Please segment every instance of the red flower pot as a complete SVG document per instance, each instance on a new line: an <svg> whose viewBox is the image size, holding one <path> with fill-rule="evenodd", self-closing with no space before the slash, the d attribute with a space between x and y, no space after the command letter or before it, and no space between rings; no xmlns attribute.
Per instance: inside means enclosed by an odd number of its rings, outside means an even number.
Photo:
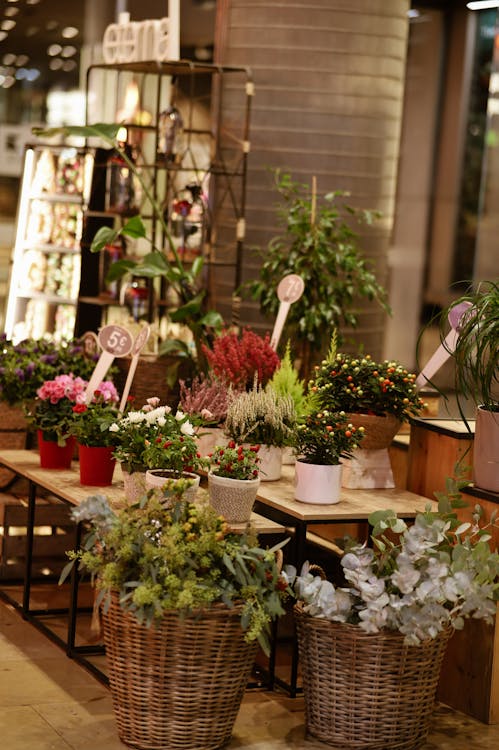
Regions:
<svg viewBox="0 0 499 750"><path fill-rule="evenodd" d="M66 469L70 468L75 446L75 439L72 437L68 437L64 446L59 446L56 441L44 439L44 432L38 429L37 433L40 458L40 464L41 468L52 469Z"/></svg>
<svg viewBox="0 0 499 750"><path fill-rule="evenodd" d="M115 459L111 458L114 450L114 446L86 446L79 444L80 484L88 486L106 486L111 485L115 466Z"/></svg>

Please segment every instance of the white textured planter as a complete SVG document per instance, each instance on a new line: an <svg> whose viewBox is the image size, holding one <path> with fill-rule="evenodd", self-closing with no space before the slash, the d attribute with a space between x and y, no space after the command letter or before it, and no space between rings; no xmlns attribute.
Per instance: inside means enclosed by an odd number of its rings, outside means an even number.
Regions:
<svg viewBox="0 0 499 750"><path fill-rule="evenodd" d="M135 472L131 473L124 471L122 471L124 486L124 492L127 503L132 504L136 503L147 493L145 482L145 472Z"/></svg>
<svg viewBox="0 0 499 750"><path fill-rule="evenodd" d="M475 433L473 447L473 482L479 488L493 492L499 492L499 412L486 411L483 407L478 407L476 414Z"/></svg>
<svg viewBox="0 0 499 750"><path fill-rule="evenodd" d="M258 455L260 459L259 469L261 481L275 481L281 478L282 470L282 448L280 447L268 445L261 445Z"/></svg>
<svg viewBox="0 0 499 750"><path fill-rule="evenodd" d="M341 464L335 465L323 465L307 463L297 460L295 466L295 499L301 502L312 504L334 504L339 502L340 498L342 471L343 468Z"/></svg>
<svg viewBox="0 0 499 750"><path fill-rule="evenodd" d="M201 456L205 457L214 452L215 446L226 446L229 439L225 436L223 428L217 427L200 427L195 437L198 443L198 449Z"/></svg>
<svg viewBox="0 0 499 750"><path fill-rule="evenodd" d="M282 465L294 465L296 461L296 456L294 448L290 446L286 446L282 448Z"/></svg>
<svg viewBox="0 0 499 750"><path fill-rule="evenodd" d="M250 480L243 480L221 477L209 471L208 478L208 488L210 505L230 523L241 523L249 521L260 482L260 477Z"/></svg>
<svg viewBox="0 0 499 750"><path fill-rule="evenodd" d="M165 485L168 480L176 478L175 477L172 471L165 469L154 469L146 471L145 480L146 490L153 489L160 489ZM193 485L188 488L184 494L184 498L189 502L194 502L200 482L200 476L194 473L188 472L182 472L182 479L190 479L193 481Z"/></svg>

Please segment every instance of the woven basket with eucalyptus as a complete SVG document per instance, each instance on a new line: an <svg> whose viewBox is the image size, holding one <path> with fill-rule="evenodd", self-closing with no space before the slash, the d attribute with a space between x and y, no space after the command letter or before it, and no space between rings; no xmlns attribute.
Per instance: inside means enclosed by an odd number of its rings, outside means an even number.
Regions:
<svg viewBox="0 0 499 750"><path fill-rule="evenodd" d="M184 618L176 611L168 612L157 627L139 624L134 616L120 608L117 594L113 594L110 608L103 612L104 636L113 704L119 735L123 743L146 750L214 750L223 746L229 740L256 654L257 642L246 643L240 623L241 607L228 608L221 604Z"/></svg>
<svg viewBox="0 0 499 750"><path fill-rule="evenodd" d="M305 614L301 601L294 608L305 699L306 727L310 734L326 743L334 750L415 750L423 744L428 732L435 704L435 697L441 666L451 629L443 631L437 637L417 646L404 645L404 636L395 630L369 634L354 625L333 622Z"/></svg>

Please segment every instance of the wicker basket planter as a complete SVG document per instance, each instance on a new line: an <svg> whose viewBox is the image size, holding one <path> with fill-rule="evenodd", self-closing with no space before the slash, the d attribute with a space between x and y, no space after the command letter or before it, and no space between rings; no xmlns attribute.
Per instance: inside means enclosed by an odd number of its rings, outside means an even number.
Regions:
<svg viewBox="0 0 499 750"><path fill-rule="evenodd" d="M401 421L391 413L384 416L355 413L347 413L347 421L357 428L363 426L365 429L364 437L360 445L362 450L375 450L388 448L401 426Z"/></svg>
<svg viewBox="0 0 499 750"><path fill-rule="evenodd" d="M307 732L337 750L415 750L423 744L428 733L434 705L441 665L451 630L445 631L435 638L419 646L406 646L400 633L388 631L370 635L355 626L312 617L303 612L302 604L298 603L294 608L303 680Z"/></svg>
<svg viewBox="0 0 499 750"><path fill-rule="evenodd" d="M256 654L257 642L246 643L240 623L241 607L229 609L221 605L186 618L173 611L165 615L159 627L140 625L135 618L120 607L117 595L113 595L111 605L103 614L104 636L113 704L120 740L133 747L146 750L214 750L223 746L229 740Z"/></svg>
<svg viewBox="0 0 499 750"><path fill-rule="evenodd" d="M242 480L225 477L221 477L210 471L208 475L208 488L210 505L230 523L244 523L250 520L260 482L260 476L250 480Z"/></svg>

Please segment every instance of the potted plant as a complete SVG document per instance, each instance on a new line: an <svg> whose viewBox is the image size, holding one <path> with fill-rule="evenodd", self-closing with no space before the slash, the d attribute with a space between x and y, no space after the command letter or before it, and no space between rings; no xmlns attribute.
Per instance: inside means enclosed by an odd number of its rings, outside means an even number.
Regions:
<svg viewBox="0 0 499 750"><path fill-rule="evenodd" d="M329 504L338 502L340 498L341 476L343 467L342 460L350 458L354 450L361 444L364 434L364 427L356 427L349 422L345 412L334 412L324 409L310 413L298 424L295 435L295 446L297 457L295 465L295 498L302 502L317 504Z"/></svg>
<svg viewBox="0 0 499 750"><path fill-rule="evenodd" d="M198 440L199 451L203 457L214 451L215 445L221 445L224 438L224 425L228 406L234 394L232 387L226 380L218 378L210 372L206 376L202 374L193 378L189 385L183 380L179 380L180 390L179 407L189 418L196 428L196 436Z"/></svg>
<svg viewBox="0 0 499 750"><path fill-rule="evenodd" d="M76 403L72 408L75 418L71 427L71 433L76 439L78 447L80 481L82 485L93 486L106 486L112 483L115 464L115 460L113 455L117 441L116 434L109 429L118 417L118 409L119 395L112 381L103 381L96 389L90 403Z"/></svg>
<svg viewBox="0 0 499 750"><path fill-rule="evenodd" d="M473 451L473 480L478 487L495 492L499 490L499 285L495 282L482 282L475 291L471 290L452 302L439 316L441 342L450 352L454 365L454 388L461 415L464 421L464 402L469 399L476 407L476 418ZM450 319L459 333L454 347L450 351L447 340Z"/></svg>
<svg viewBox="0 0 499 750"><path fill-rule="evenodd" d="M272 481L280 478L282 466L282 447L290 442L296 423L296 415L293 401L291 396L281 396L272 388L268 385L264 388L255 384L251 390L240 393L234 399L228 408L224 431L238 444L248 443L260 444L260 474L262 481Z"/></svg>
<svg viewBox="0 0 499 750"><path fill-rule="evenodd" d="M233 441L229 441L226 446L216 446L214 451L210 458L210 470L208 474L208 487L210 503L220 515L224 516L228 522L240 523L249 521L260 483L259 468L260 460L258 454L260 446L256 445L248 447L238 445Z"/></svg>
<svg viewBox="0 0 499 750"><path fill-rule="evenodd" d="M415 748L423 744L431 721L440 669L448 639L453 630L462 628L464 619L470 617L491 621L495 614L499 587L499 555L489 547L490 535L487 528L480 528L480 508L476 507L469 522L459 521L455 509L463 504L456 484L451 482L449 495L441 495L437 511L419 512L410 528L390 510L380 510L370 516L373 547L350 542L341 559L343 578L334 584L325 580L306 564L294 584L298 601L295 610L305 696L307 731L318 738L349 750L356 748L375 749ZM295 571L290 568L287 572L292 582Z"/></svg>
<svg viewBox="0 0 499 750"><path fill-rule="evenodd" d="M138 748L220 748L228 742L254 660L258 642L268 652L271 620L283 613L282 600L289 589L276 564L275 549L260 550L252 533L231 533L226 522L207 504L192 504L177 496L167 508L153 495L115 513L101 495L89 498L73 511L75 521L90 523L90 533L63 573L64 577L76 560L82 569L90 572L99 591L98 602L102 607L104 635L114 709L120 737L125 743Z"/></svg>
<svg viewBox="0 0 499 750"><path fill-rule="evenodd" d="M237 390L246 390L251 389L256 381L260 385L265 386L279 365L280 359L270 344L270 338L268 334L263 337L248 328L244 328L241 333L229 330L224 331L215 338L211 346L204 346L203 350L210 368L216 376L230 383Z"/></svg>
<svg viewBox="0 0 499 750"><path fill-rule="evenodd" d="M377 301L383 309L388 310L387 295L358 246L358 236L352 228L352 223L371 225L378 216L378 212L354 208L343 201L350 195L342 191L327 192L318 202L314 182L312 187L293 181L290 174L277 169L275 173L275 184L281 200L278 211L285 233L272 239L262 255L263 260L258 279L249 284L250 293L260 304L262 312L275 318L279 305L276 289L282 278L289 274L298 274L304 280L304 291L300 299L292 304L287 317L285 330L288 337L299 344L301 351L301 374L308 377L313 361L324 355L332 330L339 330L341 324L351 327L358 325L354 301L362 297Z"/></svg>
<svg viewBox="0 0 499 750"><path fill-rule="evenodd" d="M40 453L40 461L42 468L69 468L73 456L75 441L72 431L75 415L73 411L73 406L84 401L87 383L82 379L71 374L57 376L52 380L45 381L37 391L37 396L32 405L28 407L27 416L29 423L37 429L38 445Z"/></svg>

